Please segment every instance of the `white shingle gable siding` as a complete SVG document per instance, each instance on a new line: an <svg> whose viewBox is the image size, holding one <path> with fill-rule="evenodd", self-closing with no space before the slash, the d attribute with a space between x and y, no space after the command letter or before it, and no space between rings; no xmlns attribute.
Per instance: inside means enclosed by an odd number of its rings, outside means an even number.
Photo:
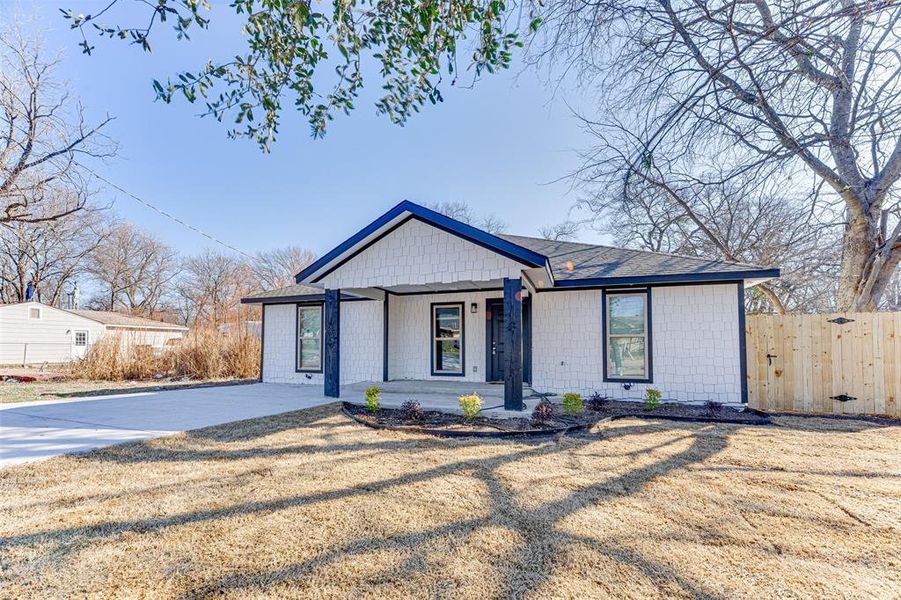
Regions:
<svg viewBox="0 0 901 600"><path fill-rule="evenodd" d="M485 281L519 276L523 266L514 261L466 240L414 219L405 223L323 278L319 283L330 289L344 288L381 287L436 283L452 283L462 281Z"/></svg>
<svg viewBox="0 0 901 600"><path fill-rule="evenodd" d="M702 401L739 402L741 398L737 291L736 284L658 287L652 291L653 384L633 384L630 390L623 389L622 383L603 382L602 292L598 290L565 292L538 293L533 300L533 387L540 391L558 393L572 391L588 394L595 390L617 399L641 399L648 387L659 389L667 400L698 402Z"/></svg>
<svg viewBox="0 0 901 600"><path fill-rule="evenodd" d="M383 361L382 357L383 347L383 303L378 301L350 301L341 303L340 372L342 385L363 381L378 381L382 379ZM263 382L324 385L322 373L296 373L296 304L274 304L264 306L265 314L264 325Z"/></svg>

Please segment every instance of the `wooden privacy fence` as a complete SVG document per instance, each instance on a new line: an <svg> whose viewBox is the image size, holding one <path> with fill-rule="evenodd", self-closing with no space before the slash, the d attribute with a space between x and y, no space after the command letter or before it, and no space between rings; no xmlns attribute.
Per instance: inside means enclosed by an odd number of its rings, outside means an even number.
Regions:
<svg viewBox="0 0 901 600"><path fill-rule="evenodd" d="M746 319L748 398L749 407L768 411L837 414L875 414L901 416L901 312L855 313L776 315L748 315Z"/></svg>

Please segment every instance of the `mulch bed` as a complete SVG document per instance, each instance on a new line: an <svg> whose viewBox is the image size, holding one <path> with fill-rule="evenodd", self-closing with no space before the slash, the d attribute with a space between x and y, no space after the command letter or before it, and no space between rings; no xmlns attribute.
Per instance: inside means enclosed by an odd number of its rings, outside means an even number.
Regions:
<svg viewBox="0 0 901 600"><path fill-rule="evenodd" d="M598 422L605 420L605 416L597 414L585 415L581 418L574 418L567 415L561 415L547 422L543 428L534 425L526 412L523 418L501 418L479 417L467 423L461 415L436 411L423 411L423 418L417 422L406 419L402 410L390 408L382 408L376 413L369 413L364 406L343 402L343 413L360 424L378 429L427 434L446 437L494 437L539 436L570 432L588 428Z"/></svg>
<svg viewBox="0 0 901 600"><path fill-rule="evenodd" d="M634 402L607 400L600 412L613 418L633 417L665 419L669 420L703 422L728 423L756 425L765 425L771 422L766 415L750 411L741 411L734 408L724 406L712 411L705 406L674 403L661 403L659 407L651 411L645 411L641 403Z"/></svg>
<svg viewBox="0 0 901 600"><path fill-rule="evenodd" d="M423 433L447 437L491 437L540 436L574 432L587 429L601 422L630 417L660 419L679 421L768 425L771 421L765 416L747 411L740 411L726 406L712 412L703 406L696 406L673 403L664 403L652 411L645 411L639 402L606 401L600 411L587 409L577 416L566 415L560 405L555 405L554 416L541 425L531 421L531 413L524 413L523 418L500 418L480 417L470 422L465 421L462 415L435 411L423 411L422 419L414 421L408 419L402 410L391 408L381 408L377 413L370 413L361 405L343 402L343 413L363 425L375 428L414 433Z"/></svg>

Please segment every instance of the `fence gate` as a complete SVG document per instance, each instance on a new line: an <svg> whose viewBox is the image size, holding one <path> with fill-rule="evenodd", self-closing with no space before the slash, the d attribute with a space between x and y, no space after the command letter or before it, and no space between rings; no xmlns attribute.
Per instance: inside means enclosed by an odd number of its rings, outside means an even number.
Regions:
<svg viewBox="0 0 901 600"><path fill-rule="evenodd" d="M762 410L835 414L879 414L901 416L901 312L848 313L801 315L747 315L746 322L748 377L748 402L750 407Z"/></svg>

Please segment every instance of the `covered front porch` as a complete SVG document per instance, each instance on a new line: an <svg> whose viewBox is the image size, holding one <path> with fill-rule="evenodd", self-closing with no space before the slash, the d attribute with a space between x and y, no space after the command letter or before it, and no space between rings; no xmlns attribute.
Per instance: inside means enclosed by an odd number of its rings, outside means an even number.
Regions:
<svg viewBox="0 0 901 600"><path fill-rule="evenodd" d="M509 410L505 408L504 385L500 383L485 383L453 381L396 380L392 381L363 382L341 386L341 399L356 404L365 404L364 393L369 386L375 385L381 388L380 405L387 408L400 408L403 403L409 400L417 400L424 410L431 410L460 414L458 399L462 395L477 394L482 398L483 404L482 411L485 416L496 417L523 417L522 410ZM523 383L523 410L531 411L542 397L531 388L527 383Z"/></svg>
<svg viewBox="0 0 901 600"><path fill-rule="evenodd" d="M456 409L459 395L478 393L486 402L486 409L502 408L511 412L528 409L523 400L531 395L531 298L520 277L508 277L497 280L429 284L428 289L412 289L408 286L326 289L322 308L324 325L323 364L322 374L325 395L342 398L349 385L365 390L358 367L362 347L369 349L369 363L381 353L381 379L375 379L370 373L363 381L376 381L383 389L386 407L396 400L398 406L413 395L423 404L438 409ZM358 308L359 300L347 300L348 296L380 302L380 326L374 330L372 320L363 325L353 311ZM367 328L366 336L356 335L346 328Z"/></svg>
<svg viewBox="0 0 901 600"><path fill-rule="evenodd" d="M315 326L309 336L311 371L321 375L326 396L338 398L345 384L373 380L372 363L382 354L382 383L404 380L463 382L470 388L477 383L499 382L503 385L483 388L491 397L501 391L505 410L524 410L523 381L530 381L531 349L528 282L546 283L551 280L545 256L410 202L402 202L296 275L296 283L322 289L321 365L314 358L319 345ZM456 391L448 394L456 406ZM356 306L367 304L367 311Z"/></svg>

